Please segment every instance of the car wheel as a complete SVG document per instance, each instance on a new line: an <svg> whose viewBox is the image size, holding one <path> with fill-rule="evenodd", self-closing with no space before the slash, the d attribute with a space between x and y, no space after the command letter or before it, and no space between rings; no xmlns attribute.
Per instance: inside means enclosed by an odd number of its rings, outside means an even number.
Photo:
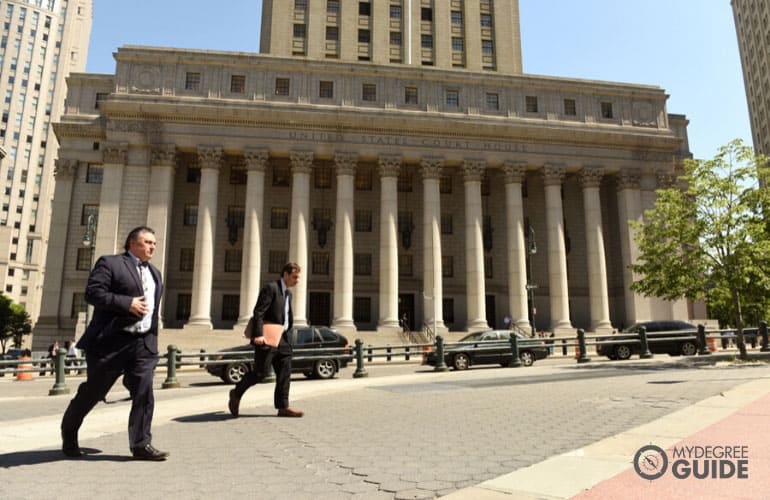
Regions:
<svg viewBox="0 0 770 500"><path fill-rule="evenodd" d="M457 370L465 370L469 368L470 364L470 360L467 354L459 353L454 356L453 361L453 367Z"/></svg>
<svg viewBox="0 0 770 500"><path fill-rule="evenodd" d="M534 354L532 352L528 351L522 351L519 353L520 361L522 362L523 366L532 366L535 360Z"/></svg>
<svg viewBox="0 0 770 500"><path fill-rule="evenodd" d="M697 352L697 347L694 343L690 342L686 342L681 345L681 354L687 356L692 356L696 354Z"/></svg>
<svg viewBox="0 0 770 500"><path fill-rule="evenodd" d="M632 351L630 347L626 345L620 345L615 348L615 357L619 360L626 360L630 358L632 354Z"/></svg>
<svg viewBox="0 0 770 500"><path fill-rule="evenodd" d="M226 383L232 384L236 384L242 380L245 375L249 371L247 367L244 363L232 363L234 364L227 365L224 372L223 379Z"/></svg>
<svg viewBox="0 0 770 500"><path fill-rule="evenodd" d="M322 379L326 379L333 378L336 373L336 365L333 360L328 359L324 359L316 362L314 366L314 374L317 378Z"/></svg>

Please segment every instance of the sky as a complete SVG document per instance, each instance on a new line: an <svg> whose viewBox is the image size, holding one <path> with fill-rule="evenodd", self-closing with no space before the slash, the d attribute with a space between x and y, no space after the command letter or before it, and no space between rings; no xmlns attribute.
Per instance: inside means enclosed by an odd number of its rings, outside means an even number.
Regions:
<svg viewBox="0 0 770 500"><path fill-rule="evenodd" d="M712 158L721 146L736 138L752 144L748 112L730 0L519 0L524 74L529 74L653 85L663 88L670 97L667 104L668 112L687 116L690 148L695 158ZM138 45L251 52L259 52L261 0L230 0L221 3L222 9L203 8L210 3L185 0L94 0L94 18L87 64L87 72L114 74L115 64L112 54L122 45Z"/></svg>

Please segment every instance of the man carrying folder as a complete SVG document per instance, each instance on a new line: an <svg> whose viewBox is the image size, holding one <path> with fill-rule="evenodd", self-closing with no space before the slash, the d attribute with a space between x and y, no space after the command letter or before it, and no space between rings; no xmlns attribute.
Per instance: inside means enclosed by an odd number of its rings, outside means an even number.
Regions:
<svg viewBox="0 0 770 500"><path fill-rule="evenodd" d="M260 382L268 376L271 364L276 376L276 383L274 395L274 405L278 412L278 417L303 417L303 412L289 407L289 397L292 349L286 334L291 329L293 322L290 288L296 285L300 278L300 265L290 262L283 267L281 279L266 283L260 291L253 313L250 340L255 349L255 370L247 373L229 394L228 408L233 417L238 417L240 401L244 393L252 386Z"/></svg>

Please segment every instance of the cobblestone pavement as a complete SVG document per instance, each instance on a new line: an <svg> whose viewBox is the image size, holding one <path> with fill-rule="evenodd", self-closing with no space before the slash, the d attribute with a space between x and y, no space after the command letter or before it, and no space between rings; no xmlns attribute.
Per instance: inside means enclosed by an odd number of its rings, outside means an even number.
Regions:
<svg viewBox="0 0 770 500"><path fill-rule="evenodd" d="M304 419L279 419L270 405L272 386L255 387L244 399L239 419L231 418L226 411L227 387L218 384L159 398L155 412L164 407L170 419L155 419L153 444L172 453L168 462L135 462L128 458L126 430L128 402L109 404L109 411L120 410L113 430L80 441L90 454L79 460L64 460L56 438L41 448L0 453L0 489L4 498L149 498L366 499L417 499L438 497L564 453L647 422L751 380L770 378L768 365L696 367L679 361L629 363L545 366L522 369L486 369L445 373L422 372L375 379L316 381L292 385L293 404L307 413ZM34 425L57 429L66 399L54 403L40 398L4 397L0 383L0 407L4 427L27 419ZM107 410L100 404L86 421L82 430L89 428L89 419ZM39 409L41 416L29 419L30 407Z"/></svg>

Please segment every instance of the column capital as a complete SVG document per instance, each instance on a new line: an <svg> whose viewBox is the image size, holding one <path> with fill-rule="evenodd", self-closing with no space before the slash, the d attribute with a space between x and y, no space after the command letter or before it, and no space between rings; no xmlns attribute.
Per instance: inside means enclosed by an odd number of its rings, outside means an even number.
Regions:
<svg viewBox="0 0 770 500"><path fill-rule="evenodd" d="M482 179L485 173L486 165L486 161L483 160L467 159L463 163L463 174L464 182L481 182Z"/></svg>
<svg viewBox="0 0 770 500"><path fill-rule="evenodd" d="M250 148L245 150L244 157L247 171L265 172L269 155L269 150L262 148Z"/></svg>
<svg viewBox="0 0 770 500"><path fill-rule="evenodd" d="M56 179L72 179L76 174L79 162L73 159L64 159L58 158L55 160L54 175Z"/></svg>
<svg viewBox="0 0 770 500"><path fill-rule="evenodd" d="M291 151L290 154L291 168L293 174L302 173L310 174L314 157L314 153L311 151Z"/></svg>
<svg viewBox="0 0 770 500"><path fill-rule="evenodd" d="M673 187L677 179L676 173L673 168L661 168L656 171L656 175L658 187L662 189L665 189Z"/></svg>
<svg viewBox="0 0 770 500"><path fill-rule="evenodd" d="M222 167L223 152L221 147L217 146L198 146L198 157L201 170L202 169L211 169L218 170Z"/></svg>
<svg viewBox="0 0 770 500"><path fill-rule="evenodd" d="M161 144L152 146L150 153L152 166L167 166L176 167L176 148L174 144Z"/></svg>
<svg viewBox="0 0 770 500"><path fill-rule="evenodd" d="M344 175L348 175L352 176L355 175L355 171L358 163L358 153L341 152L337 152L334 159L337 173L338 176Z"/></svg>
<svg viewBox="0 0 770 500"><path fill-rule="evenodd" d="M380 177L398 177L403 159L397 155L379 155L379 171Z"/></svg>
<svg viewBox="0 0 770 500"><path fill-rule="evenodd" d="M427 158L422 158L420 163L422 176L424 180L431 179L440 180L444 164L444 159L435 157L425 157Z"/></svg>
<svg viewBox="0 0 770 500"><path fill-rule="evenodd" d="M507 160L503 163L503 170L506 184L522 184L526 176L527 164L524 162Z"/></svg>
<svg viewBox="0 0 770 500"><path fill-rule="evenodd" d="M593 166L584 166L581 170L579 175L583 188L599 187L605 172L603 167Z"/></svg>
<svg viewBox="0 0 770 500"><path fill-rule="evenodd" d="M543 176L544 180L546 186L561 185L563 181L564 177L566 173L566 168L563 164L549 163L544 166L543 172Z"/></svg>
<svg viewBox="0 0 770 500"><path fill-rule="evenodd" d="M638 170L635 169L621 170L616 176L617 191L621 191L627 189L640 189L640 175Z"/></svg>
<svg viewBox="0 0 770 500"><path fill-rule="evenodd" d="M112 164L125 165L127 161L127 157L128 143L124 142L106 142L101 144L102 155L104 164Z"/></svg>

